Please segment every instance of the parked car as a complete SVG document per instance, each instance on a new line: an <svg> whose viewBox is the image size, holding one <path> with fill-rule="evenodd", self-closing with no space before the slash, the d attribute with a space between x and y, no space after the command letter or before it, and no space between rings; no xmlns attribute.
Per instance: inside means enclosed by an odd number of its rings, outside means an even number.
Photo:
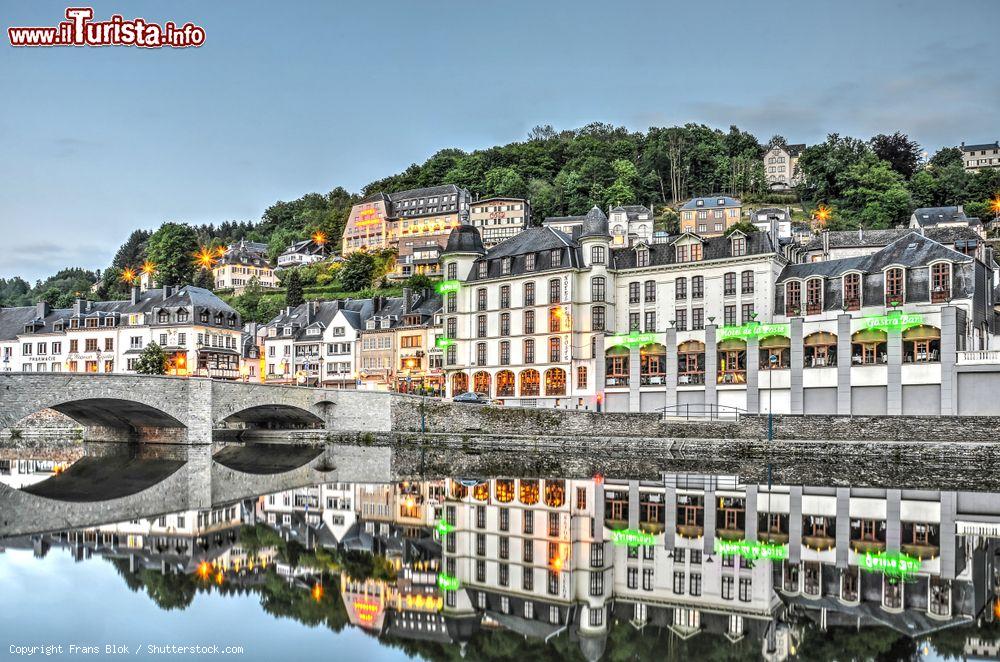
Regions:
<svg viewBox="0 0 1000 662"><path fill-rule="evenodd" d="M486 394L471 392L467 392L456 396L452 399L455 403L474 404L488 404L490 401L490 397Z"/></svg>

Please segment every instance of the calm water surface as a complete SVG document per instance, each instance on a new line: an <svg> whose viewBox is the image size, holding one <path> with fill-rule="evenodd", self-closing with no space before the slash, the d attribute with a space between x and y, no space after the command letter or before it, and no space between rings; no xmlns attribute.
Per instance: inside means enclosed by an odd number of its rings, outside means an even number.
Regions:
<svg viewBox="0 0 1000 662"><path fill-rule="evenodd" d="M133 657L273 659L690 660L1000 659L1000 494L993 477L934 458L848 464L789 458L576 457L571 454L495 454L372 447L306 447L293 444L207 447L196 449L52 444L0 450L0 659L16 659L31 647L62 646L53 657L110 657L107 647L126 647Z"/></svg>

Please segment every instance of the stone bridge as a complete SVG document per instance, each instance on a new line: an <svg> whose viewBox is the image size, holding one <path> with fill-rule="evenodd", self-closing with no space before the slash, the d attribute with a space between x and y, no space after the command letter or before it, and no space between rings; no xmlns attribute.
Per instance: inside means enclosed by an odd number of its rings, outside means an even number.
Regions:
<svg viewBox="0 0 1000 662"><path fill-rule="evenodd" d="M88 440L158 441L176 443L210 443L214 430L230 428L323 429L334 432L386 432L392 429L391 404L395 394L220 381L198 378L110 374L23 373L0 373L0 429L13 428L25 417L50 407L80 423Z"/></svg>
<svg viewBox="0 0 1000 662"><path fill-rule="evenodd" d="M172 449L163 453L146 453L139 457L115 451L108 455L83 457L63 472L19 491L0 483L0 538L73 529L144 518L185 511L209 509L276 492L327 482L389 482L392 478L391 451L388 447L314 446L252 444L229 446L213 454L211 445L163 447Z"/></svg>

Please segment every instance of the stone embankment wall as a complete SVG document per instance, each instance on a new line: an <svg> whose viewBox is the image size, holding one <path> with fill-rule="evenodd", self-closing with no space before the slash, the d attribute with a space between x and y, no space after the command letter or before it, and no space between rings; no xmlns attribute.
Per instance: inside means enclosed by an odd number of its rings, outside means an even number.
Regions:
<svg viewBox="0 0 1000 662"><path fill-rule="evenodd" d="M82 435L82 427L70 418L52 409L44 409L21 419L12 429L0 429L0 437L11 437L11 430L16 430L15 435L63 437L68 438Z"/></svg>
<svg viewBox="0 0 1000 662"><path fill-rule="evenodd" d="M768 417L764 415L745 415L738 421L685 421L663 420L656 414L610 413L455 404L409 397L396 397L392 403L392 423L394 432L419 432L493 436L588 437L606 438L719 439L759 440L768 438ZM825 441L894 441L909 442L940 441L984 443L1000 440L1000 417L879 417L812 415L800 416L780 415L774 417L774 438L780 440Z"/></svg>

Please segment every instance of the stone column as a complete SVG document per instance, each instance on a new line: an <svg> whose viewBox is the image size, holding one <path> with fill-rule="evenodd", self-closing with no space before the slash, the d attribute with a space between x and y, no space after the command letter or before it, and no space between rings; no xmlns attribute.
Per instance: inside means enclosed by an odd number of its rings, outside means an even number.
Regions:
<svg viewBox="0 0 1000 662"><path fill-rule="evenodd" d="M210 379L198 378L189 378L186 383L188 400L187 402L188 420L184 422L187 428L187 444L210 444L212 440L213 423L214 419L213 392L213 383Z"/></svg>
<svg viewBox="0 0 1000 662"><path fill-rule="evenodd" d="M902 339L900 330L893 328L888 330L887 352L888 356L887 373L887 393L886 398L888 415L902 415L902 383L901 378L902 356Z"/></svg>
<svg viewBox="0 0 1000 662"><path fill-rule="evenodd" d="M605 401L606 371L605 348L605 335L602 333L594 333L594 339L594 391L597 399L604 403ZM593 406L596 410L596 401ZM602 404L602 410L606 407Z"/></svg>
<svg viewBox="0 0 1000 662"><path fill-rule="evenodd" d="M800 560L802 541L802 486L791 486L789 494L789 563L798 564Z"/></svg>
<svg viewBox="0 0 1000 662"><path fill-rule="evenodd" d="M838 317L837 336L837 414L848 417L852 412L851 361L851 315L841 313Z"/></svg>
<svg viewBox="0 0 1000 662"><path fill-rule="evenodd" d="M707 406L714 407L717 403L717 382L718 364L716 338L716 330L717 328L715 324L708 324L705 329L705 382L704 401Z"/></svg>
<svg viewBox="0 0 1000 662"><path fill-rule="evenodd" d="M897 489L890 489L886 491L886 549L890 552L899 552L901 540L901 490Z"/></svg>
<svg viewBox="0 0 1000 662"><path fill-rule="evenodd" d="M836 531L835 535L836 545L836 567L842 570L846 570L848 565L850 538L850 488L838 487L836 491Z"/></svg>
<svg viewBox="0 0 1000 662"><path fill-rule="evenodd" d="M640 507L639 480L630 480L628 483L628 502L629 506L628 519L628 529L635 530L639 529L640 513Z"/></svg>
<svg viewBox="0 0 1000 662"><path fill-rule="evenodd" d="M951 580L955 578L957 569L956 530L957 506L957 492L940 492L940 523L939 532L941 579Z"/></svg>
<svg viewBox="0 0 1000 662"><path fill-rule="evenodd" d="M677 345L677 333L675 328L671 327L665 331L665 406L668 412L677 405L678 356Z"/></svg>
<svg viewBox="0 0 1000 662"><path fill-rule="evenodd" d="M758 515L757 510L758 488L757 484L747 485L746 491L745 512L745 540L753 542L758 540Z"/></svg>
<svg viewBox="0 0 1000 662"><path fill-rule="evenodd" d="M941 384L940 391L942 416L957 415L957 379L956 370L958 343L957 315L955 306L946 306L941 308L941 337L940 344Z"/></svg>
<svg viewBox="0 0 1000 662"><path fill-rule="evenodd" d="M665 518L664 545L666 549L673 550L675 546L676 534L677 498L675 485L664 476L664 483L665 491L664 498Z"/></svg>
<svg viewBox="0 0 1000 662"><path fill-rule="evenodd" d="M759 402L759 391L758 376L760 359L759 338L753 335L747 342L747 351L746 362L747 360L746 391L747 403L746 408L748 413L753 414L760 413Z"/></svg>
<svg viewBox="0 0 1000 662"><path fill-rule="evenodd" d="M794 415L800 415L804 413L803 392L803 318L795 317L790 320L790 338L791 342L790 353L790 413Z"/></svg>
<svg viewBox="0 0 1000 662"><path fill-rule="evenodd" d="M640 348L637 346L630 346L629 351L629 412L636 413L641 411L640 381L641 377L641 362Z"/></svg>
<svg viewBox="0 0 1000 662"><path fill-rule="evenodd" d="M703 550L705 554L710 554L714 552L714 544L716 532L716 514L715 491L714 477L707 477L706 488L705 486L703 505L704 505L703 518L704 525L703 546Z"/></svg>

